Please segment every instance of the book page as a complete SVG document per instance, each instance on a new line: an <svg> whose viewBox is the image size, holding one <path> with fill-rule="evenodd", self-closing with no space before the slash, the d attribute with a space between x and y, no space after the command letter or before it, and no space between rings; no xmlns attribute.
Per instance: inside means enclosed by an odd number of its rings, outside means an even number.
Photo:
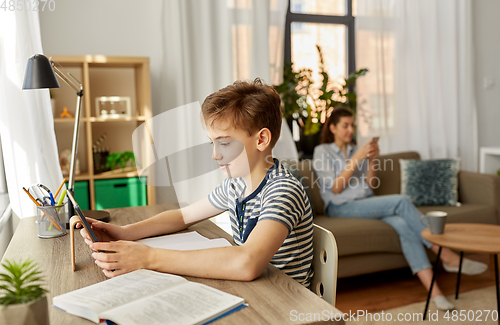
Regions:
<svg viewBox="0 0 500 325"><path fill-rule="evenodd" d="M244 299L224 292L202 284L192 282L188 282L181 285L148 297L102 313L101 317L122 325L133 324L143 325L162 324L202 324L242 304Z"/></svg>
<svg viewBox="0 0 500 325"><path fill-rule="evenodd" d="M102 312L138 299L146 297L183 283L187 282L187 280L179 276L147 270L139 270L112 278L96 284L54 297L53 302L54 306L76 315L90 319L87 314L81 315L83 309L78 307L84 307L89 310L98 315Z"/></svg>

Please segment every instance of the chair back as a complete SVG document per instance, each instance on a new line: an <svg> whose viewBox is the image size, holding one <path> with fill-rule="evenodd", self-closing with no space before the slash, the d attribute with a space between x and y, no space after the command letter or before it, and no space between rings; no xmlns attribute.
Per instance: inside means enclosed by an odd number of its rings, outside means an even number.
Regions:
<svg viewBox="0 0 500 325"><path fill-rule="evenodd" d="M338 254L336 241L332 233L328 230L313 223L313 250L314 248L313 263L314 275L311 282L311 290L326 301L334 306L335 305L337 282Z"/></svg>

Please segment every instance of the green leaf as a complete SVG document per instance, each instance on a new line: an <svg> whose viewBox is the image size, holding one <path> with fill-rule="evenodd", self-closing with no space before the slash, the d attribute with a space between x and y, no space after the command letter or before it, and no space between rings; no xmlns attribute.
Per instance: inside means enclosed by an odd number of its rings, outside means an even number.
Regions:
<svg viewBox="0 0 500 325"><path fill-rule="evenodd" d="M0 280L2 283L0 286L0 291L3 295L0 299L0 304L4 305L29 302L37 299L44 295L47 291L41 287L41 271L37 270L37 266L31 259L21 263L6 261L2 264L7 273L0 273Z"/></svg>

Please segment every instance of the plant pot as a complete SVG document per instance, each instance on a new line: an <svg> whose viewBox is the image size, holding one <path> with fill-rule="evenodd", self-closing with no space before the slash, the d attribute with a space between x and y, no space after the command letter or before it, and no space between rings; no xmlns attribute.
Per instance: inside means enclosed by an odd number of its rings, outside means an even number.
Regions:
<svg viewBox="0 0 500 325"><path fill-rule="evenodd" d="M47 297L48 296L44 296L28 303L20 304L16 304L5 306L0 306L0 325L45 325L49 324L48 306Z"/></svg>
<svg viewBox="0 0 500 325"><path fill-rule="evenodd" d="M307 136L303 134L303 129L301 129L300 139L299 144L299 151L302 152L302 158L305 159L312 159L313 154L315 146L317 146L320 142L321 136L321 132L311 135L307 135Z"/></svg>

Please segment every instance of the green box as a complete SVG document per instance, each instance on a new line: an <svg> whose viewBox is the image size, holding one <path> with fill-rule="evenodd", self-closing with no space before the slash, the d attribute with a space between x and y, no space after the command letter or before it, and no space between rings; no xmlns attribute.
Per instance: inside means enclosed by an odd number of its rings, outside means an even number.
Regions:
<svg viewBox="0 0 500 325"><path fill-rule="evenodd" d="M89 190L89 186L88 181L76 181L74 187L74 195L75 199L80 207L81 210L88 210L90 209ZM66 187L68 187L68 183L66 183Z"/></svg>
<svg viewBox="0 0 500 325"><path fill-rule="evenodd" d="M147 205L147 196L146 177L141 177L141 181L137 176L133 178L119 178L113 179L97 180L94 182L95 186L96 210L116 208L142 206Z"/></svg>

